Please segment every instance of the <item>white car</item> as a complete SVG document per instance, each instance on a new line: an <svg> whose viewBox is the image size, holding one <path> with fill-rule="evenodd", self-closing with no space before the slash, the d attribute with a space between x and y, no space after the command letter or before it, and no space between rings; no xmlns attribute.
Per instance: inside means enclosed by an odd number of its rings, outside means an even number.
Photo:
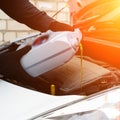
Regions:
<svg viewBox="0 0 120 120"><path fill-rule="evenodd" d="M93 120L118 120L120 117L120 86L114 87L108 90L103 91L89 96L72 95L60 96L54 96L39 92L25 88L0 80L0 119L3 120L48 120L46 119L53 120L88 120L86 119Z"/></svg>

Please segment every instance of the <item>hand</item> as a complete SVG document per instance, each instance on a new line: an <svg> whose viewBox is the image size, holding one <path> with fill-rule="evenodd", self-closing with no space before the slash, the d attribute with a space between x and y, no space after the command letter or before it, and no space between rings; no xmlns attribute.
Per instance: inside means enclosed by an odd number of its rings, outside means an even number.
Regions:
<svg viewBox="0 0 120 120"><path fill-rule="evenodd" d="M5 78L14 79L19 79L19 77L20 73L22 73L21 76L23 73L21 71L22 71L21 64L20 66L20 61L21 57L27 53L31 48L30 46L27 46L22 49L21 49L17 51L16 50L18 46L18 45L14 43L12 44L11 45L7 47L2 49L1 51L0 58L0 69L1 67L0 71L0 75L1 73Z"/></svg>
<svg viewBox="0 0 120 120"><path fill-rule="evenodd" d="M27 46L21 49L16 51L16 50L18 47L18 45L14 43L0 50L0 73L3 77L3 80L14 80L21 84L34 88L39 91L46 93L50 93L50 83L48 81L42 80L38 78L34 78L27 74L22 67L20 63L20 61L21 57L27 53L31 48L31 46Z"/></svg>
<svg viewBox="0 0 120 120"><path fill-rule="evenodd" d="M71 26L67 24L56 21L54 23L53 21L49 27L50 30L55 31L74 31L74 28Z"/></svg>

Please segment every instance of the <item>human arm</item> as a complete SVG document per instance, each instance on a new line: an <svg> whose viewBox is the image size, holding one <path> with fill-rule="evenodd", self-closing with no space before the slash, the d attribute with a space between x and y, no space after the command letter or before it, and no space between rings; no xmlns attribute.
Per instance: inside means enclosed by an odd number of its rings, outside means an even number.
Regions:
<svg viewBox="0 0 120 120"><path fill-rule="evenodd" d="M0 2L0 6L2 10L12 18L21 23L25 24L31 28L39 31L44 32L48 30L49 29L55 31L62 31L66 30L67 32L67 30L71 31L73 30L73 26L72 28L71 26L64 23L59 22L54 19L46 14L46 12L42 11L41 11L34 6L34 5L29 2L29 0L1 0Z"/></svg>

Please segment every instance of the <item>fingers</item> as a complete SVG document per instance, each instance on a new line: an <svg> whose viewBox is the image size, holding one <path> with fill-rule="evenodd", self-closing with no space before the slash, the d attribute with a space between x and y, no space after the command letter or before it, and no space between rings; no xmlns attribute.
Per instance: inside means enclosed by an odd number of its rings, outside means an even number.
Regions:
<svg viewBox="0 0 120 120"><path fill-rule="evenodd" d="M56 21L54 23L53 21L49 27L50 30L55 31L74 31L74 28L71 26L67 24Z"/></svg>
<svg viewBox="0 0 120 120"><path fill-rule="evenodd" d="M29 45L27 46L26 46L23 48L17 51L16 50L16 55L18 58L19 59L24 55L30 51L32 47Z"/></svg>
<svg viewBox="0 0 120 120"><path fill-rule="evenodd" d="M18 45L15 43L10 43L12 44L8 47L9 51L16 51L16 49L17 49L19 45Z"/></svg>
<svg viewBox="0 0 120 120"><path fill-rule="evenodd" d="M16 49L17 49L19 45L18 45L15 43L10 43L9 45L5 45L1 50L0 48L0 53L6 53L16 51Z"/></svg>

